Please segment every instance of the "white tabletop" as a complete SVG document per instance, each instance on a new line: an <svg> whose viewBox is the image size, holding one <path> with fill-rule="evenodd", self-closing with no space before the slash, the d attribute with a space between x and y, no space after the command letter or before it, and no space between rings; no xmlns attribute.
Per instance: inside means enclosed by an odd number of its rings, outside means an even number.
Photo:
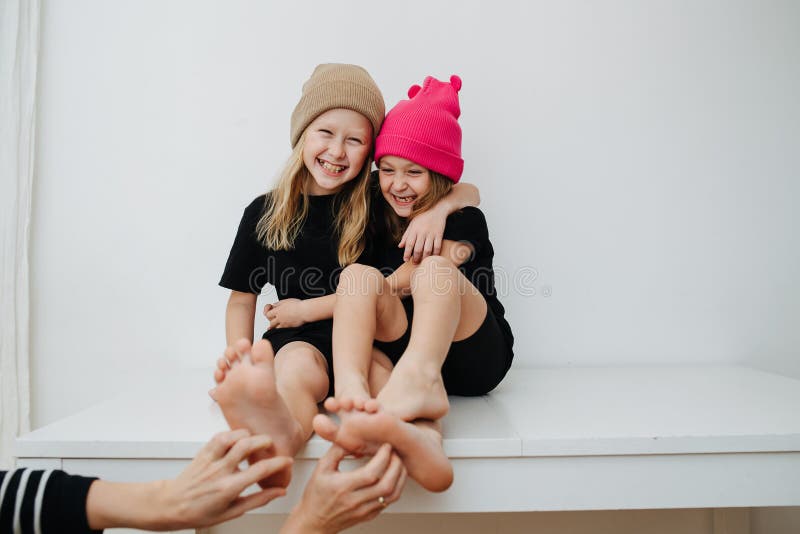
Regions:
<svg viewBox="0 0 800 534"><path fill-rule="evenodd" d="M451 398L451 412L444 421L445 449L452 458L656 454L737 452L800 451L800 380L741 367L641 367L637 368L577 368L512 370L501 386L486 398ZM164 378L29 433L17 440L16 455L25 458L191 458L210 436L227 428L218 407L206 396L211 383L209 370L195 370ZM299 458L317 458L327 450L327 443L314 436Z"/></svg>
<svg viewBox="0 0 800 534"><path fill-rule="evenodd" d="M800 380L742 367L669 367L609 368L523 369L512 373L487 400L510 421L521 438L523 456L628 454L672 454L687 453L800 451Z"/></svg>

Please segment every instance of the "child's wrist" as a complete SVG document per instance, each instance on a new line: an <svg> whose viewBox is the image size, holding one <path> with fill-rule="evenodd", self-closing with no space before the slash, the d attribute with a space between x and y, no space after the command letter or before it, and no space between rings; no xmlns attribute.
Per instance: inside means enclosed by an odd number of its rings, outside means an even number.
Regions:
<svg viewBox="0 0 800 534"><path fill-rule="evenodd" d="M446 217L457 210L459 208L454 201L447 197L444 197L435 207L441 216Z"/></svg>

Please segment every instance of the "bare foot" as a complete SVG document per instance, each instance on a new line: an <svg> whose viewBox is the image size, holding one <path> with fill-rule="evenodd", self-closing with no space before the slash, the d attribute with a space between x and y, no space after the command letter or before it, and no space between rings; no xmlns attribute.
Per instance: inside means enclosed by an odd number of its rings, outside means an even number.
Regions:
<svg viewBox="0 0 800 534"><path fill-rule="evenodd" d="M411 478L430 491L439 492L444 491L452 484L453 476L452 467L443 450L440 432L429 422L408 423L385 411L352 410L339 426L328 416L319 413L313 420L313 426L318 435L329 441L334 442L355 455L365 455L374 454L383 443L390 443L402 460Z"/></svg>
<svg viewBox="0 0 800 534"><path fill-rule="evenodd" d="M344 422L350 417L351 413L357 413L364 410L367 405L374 406L370 411L374 413L378 409L376 400L361 396L355 397L341 396L327 398L324 403L325 408L330 412L336 412L339 417L340 421ZM356 455L360 457L362 455Z"/></svg>
<svg viewBox="0 0 800 534"><path fill-rule="evenodd" d="M449 403L440 372L436 371L425 370L411 360L401 357L391 374L389 380L376 397L379 404L386 411L398 416L402 421L412 421L416 419L423 419L438 420L445 416L449 410Z"/></svg>
<svg viewBox="0 0 800 534"><path fill-rule="evenodd" d="M231 366L242 359L234 346L229 346L225 349L223 357L219 358L217 361L213 376L216 383L218 385L224 380L228 370L230 370ZM207 392L211 398L216 401L216 386Z"/></svg>
<svg viewBox="0 0 800 534"><path fill-rule="evenodd" d="M360 401L365 401L371 398L368 382L366 378L361 377L356 373L351 372L346 374L341 371L336 377L334 386L335 388L335 398L340 399L348 398Z"/></svg>
<svg viewBox="0 0 800 534"><path fill-rule="evenodd" d="M274 357L270 343L265 340L259 340L251 347L249 340L243 339L236 342L233 348L235 356L226 351L226 358L230 363L230 368L222 372L213 396L220 406L224 416L231 429L244 428L255 434L267 434L274 440L274 454L293 457L306 441L301 425L293 417L277 391L274 372ZM287 486L291 478L291 472L277 474L258 483L263 487ZM251 463L273 455L269 454L250 458ZM219 375L215 371L215 379Z"/></svg>

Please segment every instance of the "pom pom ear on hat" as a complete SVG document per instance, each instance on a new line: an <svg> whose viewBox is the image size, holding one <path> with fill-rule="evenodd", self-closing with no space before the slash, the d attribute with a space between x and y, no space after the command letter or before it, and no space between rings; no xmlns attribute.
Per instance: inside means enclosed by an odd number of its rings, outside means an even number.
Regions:
<svg viewBox="0 0 800 534"><path fill-rule="evenodd" d="M461 79L454 74L447 83L430 76L426 77L421 87L415 84L408 91L409 100L402 100L386 115L383 127L376 141L375 150L375 161L386 155L402 157L447 177L457 184L461 176L464 162L461 156L461 129L458 123L460 112L458 93L462 85Z"/></svg>

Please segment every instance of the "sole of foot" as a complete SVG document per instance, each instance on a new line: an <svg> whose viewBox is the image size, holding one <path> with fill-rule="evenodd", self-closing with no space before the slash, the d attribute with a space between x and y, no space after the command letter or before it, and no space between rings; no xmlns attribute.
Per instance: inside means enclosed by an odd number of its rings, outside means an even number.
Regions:
<svg viewBox="0 0 800 534"><path fill-rule="evenodd" d="M224 372L214 391L214 398L219 404L223 414L231 429L244 428L255 434L265 434L271 437L275 445L273 453L293 457L305 441L301 427L291 414L277 390L274 369L274 357L270 343L264 340L260 340L251 346L248 340L240 340L234 345L235 357L227 358L230 362L230 368ZM259 482L260 487L287 487L291 479L291 471L279 473ZM263 459L273 454L259 453L249 459L250 463Z"/></svg>
<svg viewBox="0 0 800 534"><path fill-rule="evenodd" d="M374 412L351 410L339 425L328 416L320 414L314 418L313 425L317 434L329 441L336 443L355 455L373 455L383 443L389 443L401 458L411 478L430 491L441 492L449 488L453 480L453 472L452 467L442 447L441 436L436 430L422 423L416 424L403 421L396 416L384 411ZM341 409L337 414L342 415Z"/></svg>

